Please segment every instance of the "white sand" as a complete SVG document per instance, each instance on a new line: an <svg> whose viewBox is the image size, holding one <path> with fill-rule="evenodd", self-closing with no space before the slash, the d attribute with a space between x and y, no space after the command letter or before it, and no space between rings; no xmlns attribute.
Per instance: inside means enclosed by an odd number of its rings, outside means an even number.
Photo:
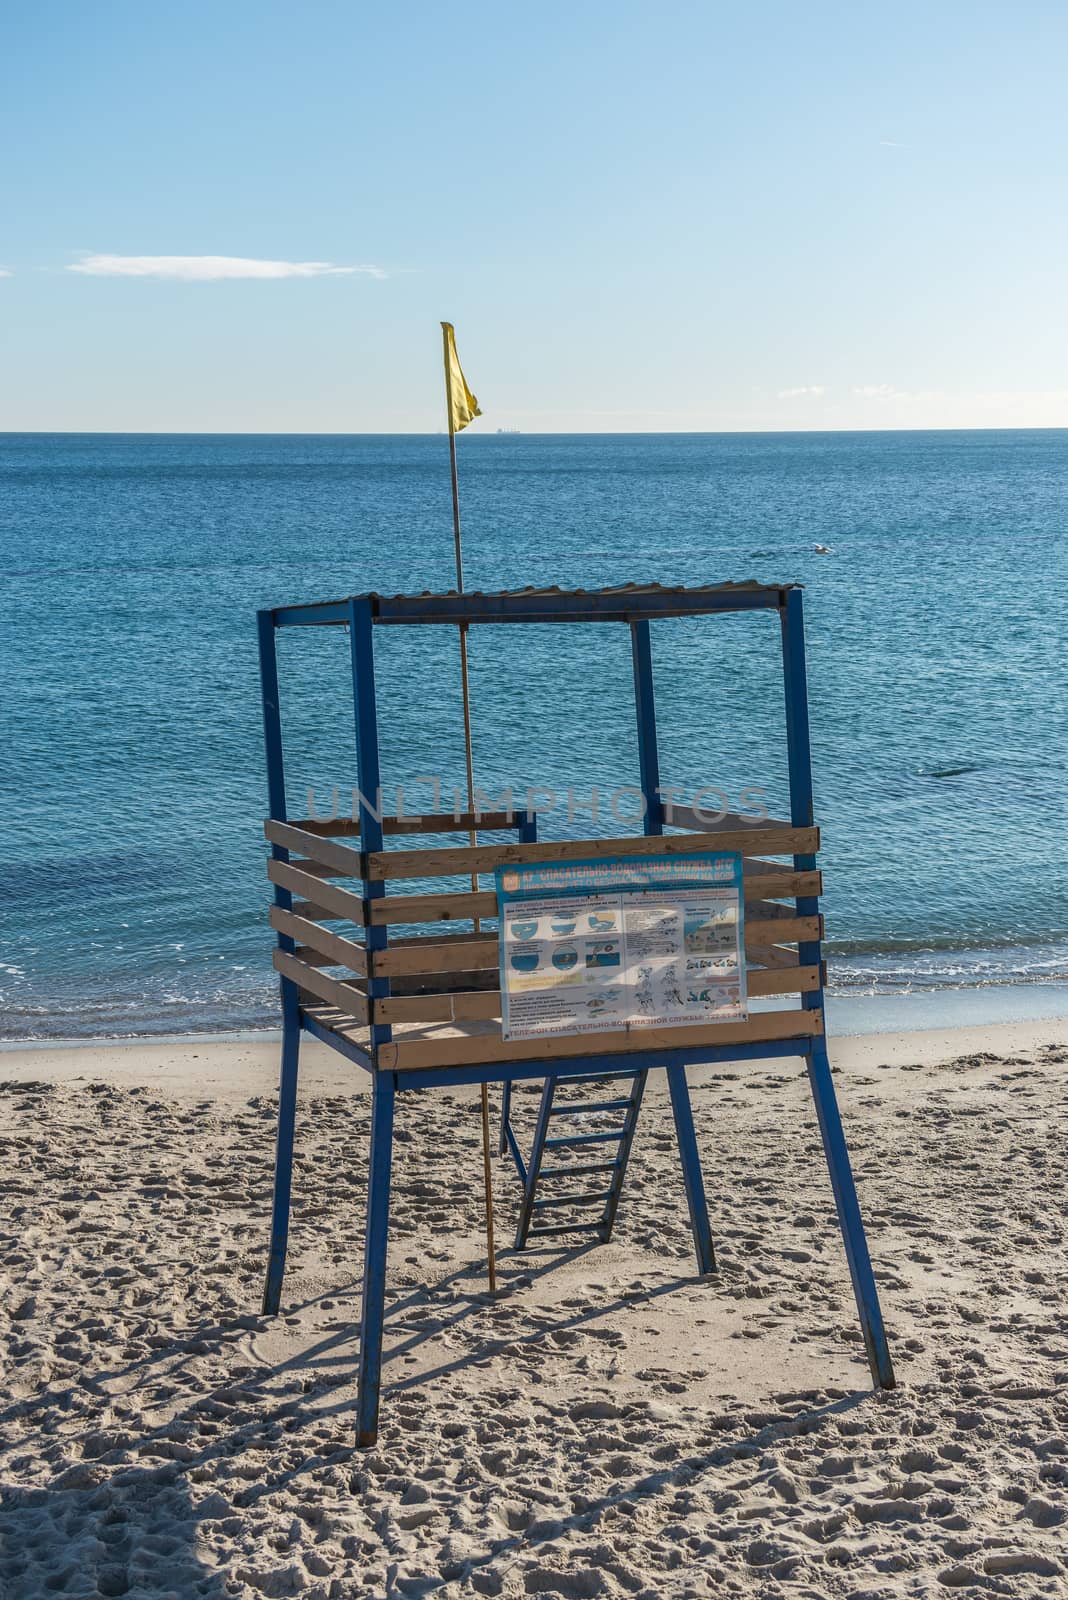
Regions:
<svg viewBox="0 0 1068 1600"><path fill-rule="evenodd" d="M872 1395L801 1063L788 1061L698 1071L694 1097L721 1271L696 1281L665 1092L651 1088L612 1244L572 1253L502 1250L499 1301L483 1294L477 1102L457 1090L414 1095L399 1104L382 1431L374 1451L355 1451L352 1418L367 1122L364 1076L316 1046L305 1053L294 1224L282 1317L258 1316L270 1196L276 1044L189 1044L5 1053L0 1059L0 1350L0 1593L4 1596L307 1596L321 1600L390 1595L839 1597L1068 1594L1068 1271L1064 1183L1068 1022L847 1040L837 1047L838 1081L901 1387ZM500 1235L507 1247L519 1192L510 1165L497 1168ZM526 1138L536 1095L517 1095Z"/></svg>

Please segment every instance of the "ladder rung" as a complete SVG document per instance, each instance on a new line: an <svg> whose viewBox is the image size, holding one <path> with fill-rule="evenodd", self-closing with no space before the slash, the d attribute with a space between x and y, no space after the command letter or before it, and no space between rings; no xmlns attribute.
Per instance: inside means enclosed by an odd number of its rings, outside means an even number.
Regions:
<svg viewBox="0 0 1068 1600"><path fill-rule="evenodd" d="M619 1163L615 1161L601 1163L581 1164L548 1169L542 1168L538 1175L538 1181L575 1176L584 1176L597 1173L614 1171Z"/></svg>
<svg viewBox="0 0 1068 1600"><path fill-rule="evenodd" d="M533 1209L539 1210L551 1207L570 1206L585 1206L603 1202L610 1199L612 1190L599 1193L587 1193L571 1196L562 1194L533 1201Z"/></svg>
<svg viewBox="0 0 1068 1600"><path fill-rule="evenodd" d="M626 1135L626 1129L580 1135L571 1135L544 1139L544 1149L582 1145L599 1142L621 1141Z"/></svg>
<svg viewBox="0 0 1068 1600"><path fill-rule="evenodd" d="M593 1223L577 1223L534 1228L529 1228L527 1238L576 1232L600 1231L601 1222Z"/></svg>
<svg viewBox="0 0 1068 1600"><path fill-rule="evenodd" d="M581 1102L556 1102L551 1109L551 1115L561 1115L595 1113L628 1109L632 1103L629 1097L605 1101L585 1103Z"/></svg>

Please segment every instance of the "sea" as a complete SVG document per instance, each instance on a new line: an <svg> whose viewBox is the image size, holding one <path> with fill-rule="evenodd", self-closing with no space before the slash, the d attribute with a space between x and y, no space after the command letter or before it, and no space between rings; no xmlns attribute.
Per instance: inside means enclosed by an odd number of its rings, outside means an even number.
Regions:
<svg viewBox="0 0 1068 1600"><path fill-rule="evenodd" d="M458 439L466 583L470 589L755 580L804 585L817 822L821 825L832 1008L852 1029L896 1011L918 1023L1068 1012L1068 430L778 434L500 435L474 427ZM362 593L447 589L454 584L448 441L442 436L201 436L0 434L0 522L3 841L0 847L0 1034L7 1042L249 1031L277 1026L262 826L266 797L256 645L255 609ZM473 629L470 647L476 778L488 797L537 791L541 838L635 832L633 787L638 783L628 631L618 624ZM788 815L781 666L775 617L756 614L656 623L652 630L663 780L680 798ZM451 628L379 629L378 683L384 795L410 812L448 806L464 772L458 641ZM346 633L291 629L279 644L290 813L349 811L356 780Z"/></svg>

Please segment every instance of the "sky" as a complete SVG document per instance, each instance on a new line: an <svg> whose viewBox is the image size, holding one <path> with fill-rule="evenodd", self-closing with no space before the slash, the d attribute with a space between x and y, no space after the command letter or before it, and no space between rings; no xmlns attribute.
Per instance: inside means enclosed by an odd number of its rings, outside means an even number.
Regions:
<svg viewBox="0 0 1068 1600"><path fill-rule="evenodd" d="M547 0L534 5L184 0L182 5L41 0L3 11L0 46L0 431L433 432L443 427L440 319L453 320L463 367L485 413L473 428L574 432L1068 426L1068 98L1068 8L1055 4L928 0L924 4Z"/></svg>

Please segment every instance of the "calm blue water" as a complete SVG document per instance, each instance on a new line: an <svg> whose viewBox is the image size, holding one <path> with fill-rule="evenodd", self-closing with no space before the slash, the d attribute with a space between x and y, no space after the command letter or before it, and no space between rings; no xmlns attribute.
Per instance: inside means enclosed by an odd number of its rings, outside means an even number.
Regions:
<svg viewBox="0 0 1068 1600"><path fill-rule="evenodd" d="M466 435L459 441L469 587L761 578L806 584L816 788L834 986L852 991L1037 982L1068 976L1068 684L1064 645L1068 567L1068 431L906 434L553 437ZM350 594L451 586L451 525L444 437L200 437L0 435L0 518L3 843L0 975L6 1037L118 1034L273 1023L261 820L265 810L254 625L255 607ZM626 629L480 629L471 643L477 770L487 790L532 784L582 796L636 781ZM785 814L781 690L774 619L730 617L654 629L664 779L682 787L763 788L774 814ZM456 636L429 630L382 630L381 709L384 782L406 785L411 810L430 803L422 774L463 781ZM354 783L343 632L285 634L281 655L292 808L304 814L310 786L320 808ZM616 831L610 817L568 819L564 799L541 823L544 837Z"/></svg>

